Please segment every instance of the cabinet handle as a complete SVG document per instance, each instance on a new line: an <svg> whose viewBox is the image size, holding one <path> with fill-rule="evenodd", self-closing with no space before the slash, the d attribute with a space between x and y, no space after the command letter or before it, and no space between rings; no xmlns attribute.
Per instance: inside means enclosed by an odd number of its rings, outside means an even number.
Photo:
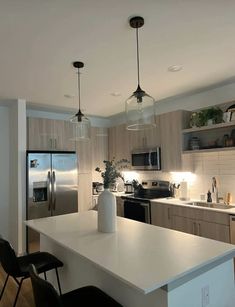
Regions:
<svg viewBox="0 0 235 307"><path fill-rule="evenodd" d="M196 222L193 222L193 234L196 235L197 235L196 230Z"/></svg>
<svg viewBox="0 0 235 307"><path fill-rule="evenodd" d="M57 146L57 139L54 139L54 147L56 150Z"/></svg>
<svg viewBox="0 0 235 307"><path fill-rule="evenodd" d="M198 225L198 235L201 236L201 226L199 222Z"/></svg>
<svg viewBox="0 0 235 307"><path fill-rule="evenodd" d="M168 208L168 220L170 220L170 208Z"/></svg>
<svg viewBox="0 0 235 307"><path fill-rule="evenodd" d="M53 147L52 139L50 137L50 145L49 146L51 150Z"/></svg>

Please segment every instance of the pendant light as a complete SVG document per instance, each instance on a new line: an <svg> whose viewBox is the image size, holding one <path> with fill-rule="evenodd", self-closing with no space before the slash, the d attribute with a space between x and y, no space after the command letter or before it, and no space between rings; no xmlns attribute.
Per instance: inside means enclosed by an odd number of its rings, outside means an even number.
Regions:
<svg viewBox="0 0 235 307"><path fill-rule="evenodd" d="M156 126L155 121L155 113L154 106L155 108L155 103L154 99L143 90L142 90L140 86L139 51L139 30L144 24L144 18L139 16L135 16L129 20L129 23L132 28L136 29L136 34L137 56L137 79L138 83L136 91L127 99L125 103L126 121L126 130L143 130L155 127Z"/></svg>
<svg viewBox="0 0 235 307"><path fill-rule="evenodd" d="M77 113L71 118L71 122L74 124L73 127L73 135L72 139L76 141L85 140L89 140L90 138L90 120L82 113L81 108L81 98L80 79L80 69L84 67L84 63L83 62L75 61L77 62L73 62L73 67L77 69L78 81L78 95L79 109Z"/></svg>

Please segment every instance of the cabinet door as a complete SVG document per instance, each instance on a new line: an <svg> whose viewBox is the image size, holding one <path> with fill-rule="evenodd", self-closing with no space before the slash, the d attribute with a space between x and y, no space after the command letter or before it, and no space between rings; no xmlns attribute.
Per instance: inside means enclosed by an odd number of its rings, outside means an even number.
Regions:
<svg viewBox="0 0 235 307"><path fill-rule="evenodd" d="M224 242L230 243L230 230L229 226L224 225L220 224L207 222L203 221L199 221L197 224L197 228L198 235L203 237L212 239Z"/></svg>
<svg viewBox="0 0 235 307"><path fill-rule="evenodd" d="M189 112L183 111L176 111L167 113L160 115L160 131L161 145L162 167L162 171L183 171L182 162L182 130L184 126L186 121L188 120Z"/></svg>
<svg viewBox="0 0 235 307"><path fill-rule="evenodd" d="M54 123L54 131L53 140L54 150L69 151L74 151L75 149L75 141L70 140L73 136L73 125L71 122L62 120L55 120Z"/></svg>
<svg viewBox="0 0 235 307"><path fill-rule="evenodd" d="M190 219L185 217L177 216L173 216L172 219L172 229L187 233L196 235L197 233L197 231L196 220Z"/></svg>
<svg viewBox="0 0 235 307"><path fill-rule="evenodd" d="M151 203L151 223L154 225L167 228L172 228L172 214L171 209L172 211L172 206L169 206L165 204L153 203Z"/></svg>
<svg viewBox="0 0 235 307"><path fill-rule="evenodd" d="M117 216L125 217L124 216L124 200L120 197L116 197L117 212Z"/></svg>
<svg viewBox="0 0 235 307"><path fill-rule="evenodd" d="M49 119L39 118L28 118L27 122L28 124L27 131L28 129L28 149L31 150L53 150L54 146L54 121Z"/></svg>
<svg viewBox="0 0 235 307"><path fill-rule="evenodd" d="M99 167L102 169L104 168L104 164L103 161L108 159L108 128L92 127L91 132L91 137L92 165L92 180L95 181L101 182L103 181L100 175L100 173L96 172L94 168Z"/></svg>
<svg viewBox="0 0 235 307"><path fill-rule="evenodd" d="M126 131L126 127L124 124L118 126L109 128L108 144L109 152L109 159L115 158L116 161L123 159L128 159L129 161L131 157L130 154L130 143L129 134L127 130Z"/></svg>

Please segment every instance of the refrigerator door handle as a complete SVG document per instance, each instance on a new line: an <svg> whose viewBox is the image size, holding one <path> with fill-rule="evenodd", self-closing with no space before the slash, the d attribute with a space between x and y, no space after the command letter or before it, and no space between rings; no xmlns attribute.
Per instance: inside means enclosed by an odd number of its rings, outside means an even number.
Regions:
<svg viewBox="0 0 235 307"><path fill-rule="evenodd" d="M48 171L47 178L47 191L48 207L48 211L52 210L51 209L51 173L52 172Z"/></svg>
<svg viewBox="0 0 235 307"><path fill-rule="evenodd" d="M52 193L53 197L52 204L52 210L55 210L56 206L56 178L55 171L53 171L52 174Z"/></svg>

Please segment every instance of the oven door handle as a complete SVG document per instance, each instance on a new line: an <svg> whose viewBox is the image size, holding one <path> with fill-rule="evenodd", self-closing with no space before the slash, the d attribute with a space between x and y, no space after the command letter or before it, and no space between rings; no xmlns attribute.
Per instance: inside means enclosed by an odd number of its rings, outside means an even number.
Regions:
<svg viewBox="0 0 235 307"><path fill-rule="evenodd" d="M151 159L152 150L151 152L150 150L148 160L150 168L152 166Z"/></svg>

